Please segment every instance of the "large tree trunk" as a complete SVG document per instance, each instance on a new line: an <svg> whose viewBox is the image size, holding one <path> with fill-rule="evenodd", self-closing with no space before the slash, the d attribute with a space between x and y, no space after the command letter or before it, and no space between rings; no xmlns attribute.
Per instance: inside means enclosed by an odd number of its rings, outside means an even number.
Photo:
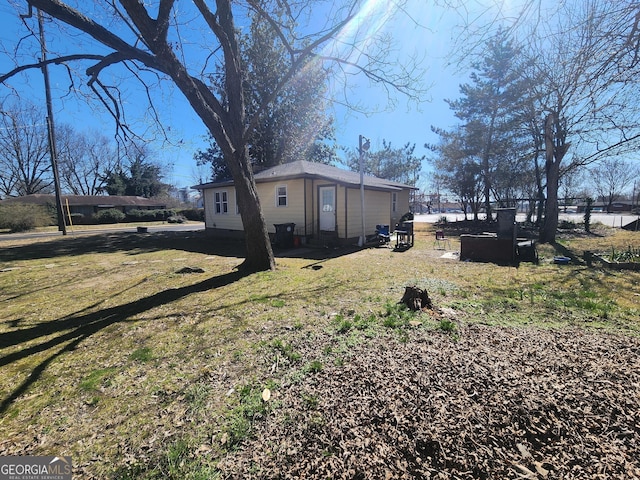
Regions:
<svg viewBox="0 0 640 480"><path fill-rule="evenodd" d="M170 49L162 50L159 55L168 67L168 72L206 126L222 151L234 181L239 209L244 229L246 249L245 260L240 268L247 271L275 270L275 261L265 221L261 209L246 143L246 126L240 55L235 36L235 29L229 0L217 0L217 18L211 18L212 28L217 33L223 48L225 60L225 87L228 103L227 108L223 108L217 101L209 89L200 81L191 77ZM204 15L206 11L201 0L195 2L201 6Z"/></svg>
<svg viewBox="0 0 640 480"><path fill-rule="evenodd" d="M558 188L558 168L554 163L551 168L547 171L547 192L545 213L542 226L541 226L539 239L541 243L554 243L555 240L559 217L557 192Z"/></svg>
<svg viewBox="0 0 640 480"><path fill-rule="evenodd" d="M546 206L544 220L540 230L539 240L543 243L555 243L556 235L559 214L558 207L558 195L560 164L570 144L564 143L562 134L559 130L557 123L557 117L553 114L549 114L545 121L545 128L544 132L545 142L545 165L547 184Z"/></svg>
<svg viewBox="0 0 640 480"><path fill-rule="evenodd" d="M484 166L483 170L485 171L484 179L484 198L486 217L486 222L491 223L493 219L492 217L491 198L491 193L489 175L489 171L488 158L483 161Z"/></svg>
<svg viewBox="0 0 640 480"><path fill-rule="evenodd" d="M245 234L246 253L245 260L241 268L248 271L262 271L275 269L275 261L265 221L263 216L254 178L251 169L247 147L239 149L233 164L229 164L234 180L239 210L241 216Z"/></svg>
<svg viewBox="0 0 640 480"><path fill-rule="evenodd" d="M554 114L549 114L545 121L544 133L545 147L545 167L547 187L546 205L544 219L540 230L539 241L545 243L554 243L558 221L558 205L557 198L559 170L559 165L554 160L554 137L553 133L554 119Z"/></svg>
<svg viewBox="0 0 640 480"><path fill-rule="evenodd" d="M172 75L175 82L203 121L218 144L223 153L232 175L237 194L238 205L244 229L246 249L245 260L240 268L249 271L275 270L275 261L265 221L262 212L247 148L243 138L244 128L243 112L221 112L224 117L224 125L220 120L220 114L213 109L207 99L210 92L201 84L190 77L179 74Z"/></svg>
<svg viewBox="0 0 640 480"><path fill-rule="evenodd" d="M492 215L491 200L492 177L490 165L490 157L492 153L493 134L495 121L495 115L493 115L489 125L487 142L485 146L485 150L483 154L482 163L484 182L484 197L486 217L486 221L490 223L493 221Z"/></svg>

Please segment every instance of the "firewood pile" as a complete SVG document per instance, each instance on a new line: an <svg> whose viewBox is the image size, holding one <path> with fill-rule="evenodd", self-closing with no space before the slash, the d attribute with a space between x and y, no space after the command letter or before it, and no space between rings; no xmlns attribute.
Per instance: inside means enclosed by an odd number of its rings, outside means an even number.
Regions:
<svg viewBox="0 0 640 480"><path fill-rule="evenodd" d="M324 370L282 383L269 400L277 402L266 419L255 425L255 436L220 462L223 478L360 479L640 479L640 338L590 333L578 329L557 331L496 328L471 324L458 339L441 332L412 329L408 338L378 337L355 347L343 365L326 364Z"/></svg>

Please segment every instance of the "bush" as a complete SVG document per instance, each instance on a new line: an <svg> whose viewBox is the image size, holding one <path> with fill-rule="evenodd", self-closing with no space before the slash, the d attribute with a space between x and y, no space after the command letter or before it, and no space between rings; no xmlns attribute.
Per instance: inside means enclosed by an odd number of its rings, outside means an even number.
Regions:
<svg viewBox="0 0 640 480"><path fill-rule="evenodd" d="M127 217L124 213L119 210L115 209L108 209L97 212L93 217L97 223L103 224L116 223L121 222Z"/></svg>
<svg viewBox="0 0 640 480"><path fill-rule="evenodd" d="M155 210L156 214L156 219L159 220L164 221L173 216L177 215L177 214L176 210L170 209L166 209L168 210Z"/></svg>
<svg viewBox="0 0 640 480"><path fill-rule="evenodd" d="M176 215L176 211L168 209L161 209L147 210L135 209L127 212L126 217L127 221L132 222L162 221L166 221L171 217Z"/></svg>
<svg viewBox="0 0 640 480"><path fill-rule="evenodd" d="M126 220L130 222L134 222L155 221L158 215L157 210L149 210L136 209L130 210L126 213Z"/></svg>
<svg viewBox="0 0 640 480"><path fill-rule="evenodd" d="M567 220L560 220L559 223L558 228L560 229L569 230L576 229L578 226L575 221Z"/></svg>
<svg viewBox="0 0 640 480"><path fill-rule="evenodd" d="M17 203L14 204L0 205L0 229L8 229L12 232L19 232L28 231L38 227L48 226L55 224L53 217L49 213L47 207L38 205L29 205Z"/></svg>
<svg viewBox="0 0 640 480"><path fill-rule="evenodd" d="M131 222L142 221L150 221L155 220L155 213L148 213L154 211L146 210L134 209L130 210L126 214L126 219Z"/></svg>
<svg viewBox="0 0 640 480"><path fill-rule="evenodd" d="M204 221L204 209L200 208L192 208L190 209L183 209L178 211L177 213L182 216L191 221Z"/></svg>
<svg viewBox="0 0 640 480"><path fill-rule="evenodd" d="M81 213L71 213L71 223L74 225L78 225L85 224L85 216ZM65 213L65 221L69 222L68 221L70 216L66 213Z"/></svg>
<svg viewBox="0 0 640 480"><path fill-rule="evenodd" d="M184 216L180 215L172 215L174 216L170 216L167 220L168 223L176 223L181 224L186 222L187 220Z"/></svg>

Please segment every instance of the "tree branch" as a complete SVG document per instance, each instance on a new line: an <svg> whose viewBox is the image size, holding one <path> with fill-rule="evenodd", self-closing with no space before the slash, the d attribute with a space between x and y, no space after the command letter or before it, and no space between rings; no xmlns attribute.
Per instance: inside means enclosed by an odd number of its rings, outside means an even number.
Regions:
<svg viewBox="0 0 640 480"><path fill-rule="evenodd" d="M368 78L378 83L389 86L400 92L409 95L411 86L408 82L397 82L381 74L378 74L371 70L355 62L352 62L341 58L329 56L319 56L319 58L343 65L351 67L363 74Z"/></svg>
<svg viewBox="0 0 640 480"><path fill-rule="evenodd" d="M160 62L158 62L154 56L147 52L138 48L132 46L121 38L114 34L109 30L96 22L88 18L78 11L56 0L28 0L29 4L39 9L57 19L89 35L99 42L112 49L123 54L126 58L138 60L151 68L154 68L163 73L167 73Z"/></svg>
<svg viewBox="0 0 640 480"><path fill-rule="evenodd" d="M86 73L90 78L88 84L91 85L97 78L100 72L105 68L111 65L122 62L126 60L132 60L119 52L115 52L105 56L103 56L99 62L91 67L87 68Z"/></svg>
<svg viewBox="0 0 640 480"><path fill-rule="evenodd" d="M158 31L159 39L163 39L161 40L166 43L169 26L169 20L173 6L176 0L162 0L160 3L157 22Z"/></svg>
<svg viewBox="0 0 640 480"><path fill-rule="evenodd" d="M634 141L640 139L640 133L633 136L615 143L584 158L579 164L585 165L597 161L599 157L608 152L614 149L630 143Z"/></svg>
<svg viewBox="0 0 640 480"><path fill-rule="evenodd" d="M136 26L140 31L143 40L149 48L157 54L161 53L166 48L168 48L167 37L170 23L169 20L175 0L162 0L159 5L158 16L155 20L148 15L147 8L142 2L135 0L121 0L121 4L129 16L134 22Z"/></svg>
<svg viewBox="0 0 640 480"><path fill-rule="evenodd" d="M49 65L54 64L59 65L69 61L80 60L102 60L106 57L102 55L82 54L74 54L48 59L42 63L42 61L31 64L22 65L0 76L0 83L2 83L21 72L31 69L41 69L43 65Z"/></svg>

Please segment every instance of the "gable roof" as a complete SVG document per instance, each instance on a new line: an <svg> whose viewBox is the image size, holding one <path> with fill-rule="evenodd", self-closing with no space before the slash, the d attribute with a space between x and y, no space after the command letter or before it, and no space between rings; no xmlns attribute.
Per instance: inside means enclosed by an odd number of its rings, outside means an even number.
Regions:
<svg viewBox="0 0 640 480"><path fill-rule="evenodd" d="M329 180L349 186L360 186L360 173L346 170L337 167L316 162L312 162L301 160L283 164L259 172L254 175L255 183L260 183L301 178L312 178ZM389 190L416 189L416 187L368 175L365 175L363 179L364 186L371 189ZM211 188L233 185L233 181L228 181L214 182L193 186L192 188L200 190Z"/></svg>

